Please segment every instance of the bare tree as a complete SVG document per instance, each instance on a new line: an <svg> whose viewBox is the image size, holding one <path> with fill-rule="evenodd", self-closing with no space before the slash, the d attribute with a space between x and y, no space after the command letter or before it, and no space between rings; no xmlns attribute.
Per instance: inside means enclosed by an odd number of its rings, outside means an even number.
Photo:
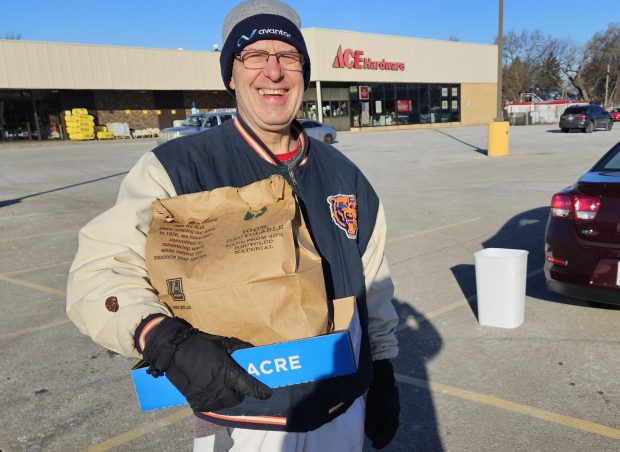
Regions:
<svg viewBox="0 0 620 452"><path fill-rule="evenodd" d="M559 39L553 39L550 51L557 60L559 70L557 76L557 83L561 88L563 99L568 99L570 91L575 91L580 100L589 101L590 97L589 91L587 85L583 79L583 69L584 49L573 40L568 38L563 38Z"/></svg>
<svg viewBox="0 0 620 452"><path fill-rule="evenodd" d="M556 97L564 91L561 79L559 62L554 54L554 42L553 38L537 30L530 32L525 30L518 34L510 31L503 39L503 95L506 100L511 101L518 100L523 92L532 92L543 98Z"/></svg>
<svg viewBox="0 0 620 452"><path fill-rule="evenodd" d="M620 102L620 24L616 23L611 23L606 30L595 34L586 45L583 62L583 71L582 77L590 92L592 100L600 104L606 103L606 108Z"/></svg>
<svg viewBox="0 0 620 452"><path fill-rule="evenodd" d="M22 38L22 37L21 33L9 32L4 37L4 39L11 40L21 40Z"/></svg>

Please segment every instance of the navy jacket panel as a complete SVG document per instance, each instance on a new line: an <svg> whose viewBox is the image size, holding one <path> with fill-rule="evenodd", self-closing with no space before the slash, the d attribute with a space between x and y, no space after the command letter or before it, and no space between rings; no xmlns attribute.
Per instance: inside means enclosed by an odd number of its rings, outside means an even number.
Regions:
<svg viewBox="0 0 620 452"><path fill-rule="evenodd" d="M247 422L240 423L225 416L274 416L286 418L286 425L267 427L291 431L308 431L319 427L341 413L368 388L371 377L371 358L368 334L368 317L365 299L365 284L362 257L373 231L379 204L378 196L356 166L332 146L304 136L306 144L304 151L306 155L301 165L291 169L278 161L274 164L267 161L257 153L239 133L231 120L222 125L201 133L173 140L155 149L155 154L169 175L178 195L209 190L226 186L241 187L277 174L284 176L293 187L317 250L322 257L327 291L330 299L351 296L356 297L362 330L362 342L358 372L349 375L275 389L272 397L265 402L247 397L241 405L214 413L202 413L203 417L214 423L263 429L267 428L264 424ZM356 218L349 218L353 226L346 223L334 202L341 198L355 203ZM265 148L258 138L250 132L253 138ZM341 409L332 410L341 404Z"/></svg>

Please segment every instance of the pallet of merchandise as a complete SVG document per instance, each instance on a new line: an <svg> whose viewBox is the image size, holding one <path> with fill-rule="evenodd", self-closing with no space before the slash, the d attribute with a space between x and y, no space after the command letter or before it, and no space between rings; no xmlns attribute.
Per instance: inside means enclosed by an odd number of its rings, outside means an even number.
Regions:
<svg viewBox="0 0 620 452"><path fill-rule="evenodd" d="M115 139L115 137L113 133L108 131L99 131L101 132L96 132L96 135L98 140Z"/></svg>
<svg viewBox="0 0 620 452"><path fill-rule="evenodd" d="M67 131L70 140L75 140L79 141L95 139L96 132L95 129L94 116L89 114L87 109L77 107L71 109L70 114L65 115L65 120L67 127Z"/></svg>
<svg viewBox="0 0 620 452"><path fill-rule="evenodd" d="M95 137L94 133L69 133L69 139L73 141L77 141L94 140Z"/></svg>
<svg viewBox="0 0 620 452"><path fill-rule="evenodd" d="M128 123L124 122L113 122L105 124L110 132L114 134L115 138L133 138L131 134L130 129Z"/></svg>

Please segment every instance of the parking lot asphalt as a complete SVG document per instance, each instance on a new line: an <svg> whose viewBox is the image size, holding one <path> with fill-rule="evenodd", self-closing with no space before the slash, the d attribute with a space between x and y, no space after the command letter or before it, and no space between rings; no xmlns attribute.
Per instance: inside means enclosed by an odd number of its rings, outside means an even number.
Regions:
<svg viewBox="0 0 620 452"><path fill-rule="evenodd" d="M612 451L620 450L620 390L617 380L620 367L620 309L576 306L545 289L543 272L544 230L551 194L571 184L620 138L620 123L610 132L562 134L555 125L510 127L510 154L500 158L486 157L487 126L382 132L340 132L336 146L365 172L382 199L388 220L387 254L396 288L394 303L401 319L398 336L402 348L395 364L402 405L401 428L387 451ZM65 286L69 266L77 248L77 230L114 203L120 182L135 160L154 147L154 140L127 140L112 142L0 145L0 384L0 450L5 451L37 450L56 451L79 450L191 450L193 419L187 408L174 408L140 413L129 374L133 361L107 351L79 332L65 316ZM478 325L473 252L489 246L529 250L524 324L513 330Z"/></svg>

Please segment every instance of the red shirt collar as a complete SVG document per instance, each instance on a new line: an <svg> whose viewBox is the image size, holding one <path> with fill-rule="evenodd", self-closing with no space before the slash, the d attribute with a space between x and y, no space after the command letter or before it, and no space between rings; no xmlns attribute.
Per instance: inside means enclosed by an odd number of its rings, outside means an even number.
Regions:
<svg viewBox="0 0 620 452"><path fill-rule="evenodd" d="M307 147L308 139L301 125L295 119L291 125L291 131L297 135L297 145L291 156L284 157L291 153L283 154L279 156L274 155L267 147L251 130L243 120L238 112L233 120L235 128L253 150L263 159L274 165L277 165L293 157L300 147L302 148L303 156L299 164L302 165L306 163L307 159Z"/></svg>

